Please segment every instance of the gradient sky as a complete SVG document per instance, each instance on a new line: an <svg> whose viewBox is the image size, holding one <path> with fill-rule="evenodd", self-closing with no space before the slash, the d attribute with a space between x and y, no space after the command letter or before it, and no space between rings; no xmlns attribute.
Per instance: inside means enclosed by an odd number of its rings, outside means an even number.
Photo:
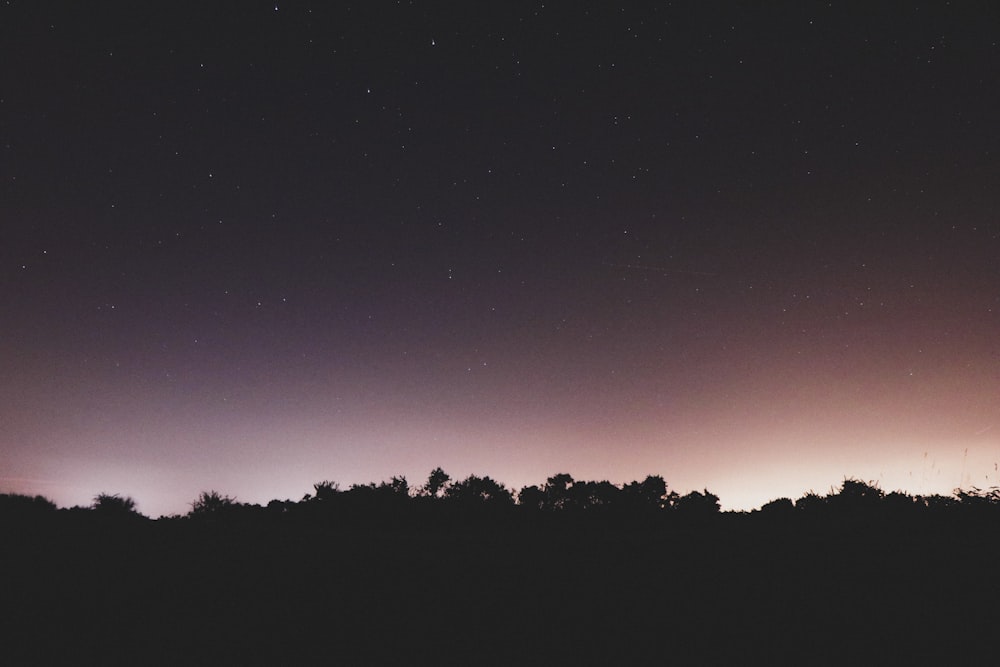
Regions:
<svg viewBox="0 0 1000 667"><path fill-rule="evenodd" d="M132 495L145 514L183 513L199 492L212 489L252 502L301 497L317 481L369 482L402 473L417 485L438 465L457 477L486 474L517 488L559 472L620 483L658 473L679 493L708 487L728 510L831 488L850 475L913 493L950 493L957 485L988 487L1000 481L1000 87L1000 7L995 3L787 3L423 2L9 2L0 11L0 491L44 494L62 505L87 504L100 491Z"/></svg>

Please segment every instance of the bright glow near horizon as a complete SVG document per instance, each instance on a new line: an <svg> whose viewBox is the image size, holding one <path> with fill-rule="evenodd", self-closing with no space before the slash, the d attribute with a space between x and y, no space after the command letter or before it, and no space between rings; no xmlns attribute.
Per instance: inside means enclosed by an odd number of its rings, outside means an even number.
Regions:
<svg viewBox="0 0 1000 667"><path fill-rule="evenodd" d="M825 495L847 476L877 482L884 491L901 490L914 494L950 494L957 486L986 488L999 483L1000 434L988 426L962 433L942 415L939 433L921 436L922 424L910 432L897 428L880 433L869 425L837 431L822 421L811 434L806 415L756 422L694 419L684 428L648 420L602 424L601 418L554 426L526 423L520 431L511 428L512 418L463 424L457 417L430 419L426 424L382 412L370 426L356 423L338 429L335 418L302 418L293 423L249 417L239 426L227 421L214 426L180 423L148 432L139 419L110 428L103 419L76 432L61 443L43 436L36 442L68 453L55 460L12 467L16 474L0 480L0 491L46 495L62 506L87 505L98 492L122 493L136 499L142 512L152 516L184 512L201 491L217 490L247 502L264 503L272 499L300 499L317 482L331 478L345 488L354 483L378 482L402 473L414 487L423 483L430 468L441 464L455 479L471 474L490 475L516 490L527 484L539 484L556 472L568 472L580 480L608 479L619 484L651 474L663 474L671 489L682 493L705 488L719 495L724 509L747 510L779 497L797 498L810 490ZM953 432L951 441L943 437L949 427Z"/></svg>

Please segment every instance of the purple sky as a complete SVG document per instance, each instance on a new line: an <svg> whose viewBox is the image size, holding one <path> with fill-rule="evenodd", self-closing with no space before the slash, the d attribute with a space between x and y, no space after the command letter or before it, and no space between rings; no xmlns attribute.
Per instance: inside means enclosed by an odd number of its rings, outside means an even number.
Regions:
<svg viewBox="0 0 1000 667"><path fill-rule="evenodd" d="M253 502L300 497L324 478L346 485L404 474L417 486L438 465L455 477L486 474L517 488L557 473L622 482L660 473L679 492L708 487L727 508L751 508L776 497L827 491L849 475L913 493L948 493L957 486L992 486L1000 475L1000 223L998 219L1000 10L989 5L845 6L800 1L758 9L735 3L493 3L174 3L154 9L132 3L13 2L0 6L0 353L0 492L42 493L62 505L87 504L99 491L129 494L148 515L184 512L200 491L214 489Z"/></svg>

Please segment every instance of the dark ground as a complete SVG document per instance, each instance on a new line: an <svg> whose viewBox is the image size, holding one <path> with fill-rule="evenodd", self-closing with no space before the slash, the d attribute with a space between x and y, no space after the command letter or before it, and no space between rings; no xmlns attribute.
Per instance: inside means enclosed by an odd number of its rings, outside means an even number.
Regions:
<svg viewBox="0 0 1000 667"><path fill-rule="evenodd" d="M3 532L2 660L8 664L503 664L958 664L994 648L1000 538L995 518L942 516L804 518L722 514L697 521L620 522L602 519L459 517L416 524L273 520L255 523L121 520L62 512L44 521L12 523Z"/></svg>

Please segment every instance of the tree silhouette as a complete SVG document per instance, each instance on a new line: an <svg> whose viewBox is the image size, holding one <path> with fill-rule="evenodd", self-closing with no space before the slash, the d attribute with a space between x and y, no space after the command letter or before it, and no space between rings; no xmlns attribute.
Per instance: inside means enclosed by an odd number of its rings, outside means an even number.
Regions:
<svg viewBox="0 0 1000 667"><path fill-rule="evenodd" d="M543 489L545 496L545 507L548 509L559 510L568 509L572 504L572 499L569 492L570 487L574 484L574 479L570 474L564 473L559 473L548 478Z"/></svg>
<svg viewBox="0 0 1000 667"><path fill-rule="evenodd" d="M494 478L472 475L451 484L437 468L439 485L413 496L404 476L342 490L332 481L316 482L308 501L271 501L264 510L210 490L197 496L189 515L146 522L102 518L99 513L134 515L134 500L101 493L90 508L61 510L45 499L0 495L0 526L11 538L0 553L5 570L14 573L5 597L31 607L31 623L51 601L74 605L81 641L65 641L66 650L77 650L103 621L98 613L89 626L83 600L100 598L101 611L124 609L114 624L168 647L173 618L191 617L190 627L223 663L236 650L255 651L256 633L284 633L267 658L280 656L303 637L322 636L324 652L332 632L340 644L357 640L357 662L365 664L378 641L393 650L373 656L383 663L423 632L469 633L501 644L512 628L539 628L558 634L558 656L511 655L510 662L588 662L608 635L617 643L596 657L605 659L621 649L618 636L634 641L657 634L648 646L627 656L630 662L650 662L673 649L662 637L681 643L705 626L712 634L697 635L700 647L718 632L737 652L761 632L768 637L768 650L788 637L788 627L811 642L831 625L830 636L842 640L845 617L899 629L903 646L913 624L934 608L944 630L976 621L959 603L984 580L991 594L999 536L993 528L1000 506L1000 488L956 490L954 497L884 494L872 484L847 479L837 493L770 500L759 512L729 513L720 521L718 497L706 490L679 496L656 474L620 486L608 481L575 480L565 472L519 490L517 512L511 492ZM865 588L877 590L881 600L903 599L905 615L890 620L871 606ZM582 638L578 653L566 654L569 638ZM79 548L84 559L65 559L67 548ZM992 619L985 616L975 631L988 633ZM841 513L842 507L861 507L859 515ZM558 599L557 607L529 602ZM115 645L109 630L101 645ZM39 510L27 518L18 507ZM663 577L665 571L683 572L681 577ZM163 637L150 634L164 626Z"/></svg>
<svg viewBox="0 0 1000 667"><path fill-rule="evenodd" d="M546 505L546 494L541 488L536 485L522 487L518 494L518 504L526 509L537 510L543 509Z"/></svg>
<svg viewBox="0 0 1000 667"><path fill-rule="evenodd" d="M481 477L471 474L469 477L448 487L445 492L445 498L468 505L487 504L494 506L504 506L513 504L513 497L510 491L502 484L488 477Z"/></svg>
<svg viewBox="0 0 1000 667"><path fill-rule="evenodd" d="M404 476L394 476L388 481L383 481L379 483L353 484L345 491L340 493L337 498L338 515L345 519L362 525L374 522L381 524L399 522L406 518L411 499L408 482Z"/></svg>
<svg viewBox="0 0 1000 667"><path fill-rule="evenodd" d="M622 488L622 495L630 509L661 509L673 506L677 499L677 494L673 492L668 493L668 489L664 477L657 475L649 475L642 482L636 481L629 483Z"/></svg>
<svg viewBox="0 0 1000 667"><path fill-rule="evenodd" d="M405 498L409 497L409 485L407 479L403 476L394 476L388 481L383 481L378 484L372 482L363 484L352 484L345 494L357 497L400 497Z"/></svg>
<svg viewBox="0 0 1000 667"><path fill-rule="evenodd" d="M683 496L678 497L675 505L677 512L685 516L693 518L703 518L714 515L719 513L720 509L719 497L711 493L707 489L702 492L693 491Z"/></svg>
<svg viewBox="0 0 1000 667"><path fill-rule="evenodd" d="M451 478L440 466L431 471L427 481L422 488L422 492L429 497L437 497L444 492Z"/></svg>
<svg viewBox="0 0 1000 667"><path fill-rule="evenodd" d="M383 483L383 487L388 486L392 493L399 497L409 498L409 485L405 476L393 476L388 484Z"/></svg>
<svg viewBox="0 0 1000 667"><path fill-rule="evenodd" d="M607 509L617 504L621 494L621 489L608 481L577 481L568 489L567 494L570 509L584 510Z"/></svg>

